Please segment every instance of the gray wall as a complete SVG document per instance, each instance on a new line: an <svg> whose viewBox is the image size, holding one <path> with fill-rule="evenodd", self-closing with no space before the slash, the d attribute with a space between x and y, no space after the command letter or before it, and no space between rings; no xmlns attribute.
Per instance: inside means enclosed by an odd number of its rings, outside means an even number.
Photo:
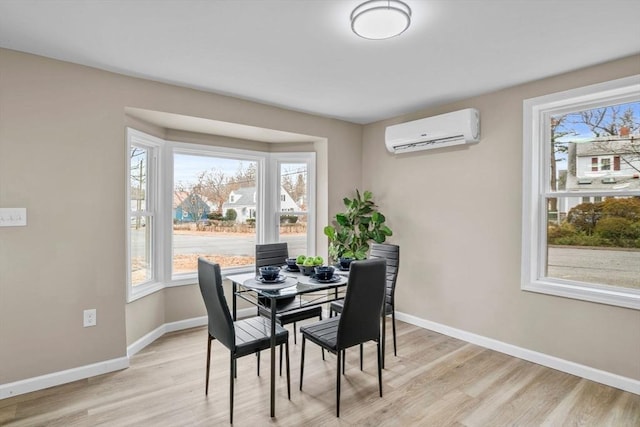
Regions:
<svg viewBox="0 0 640 427"><path fill-rule="evenodd" d="M399 311L424 319L581 364L640 380L640 311L521 291L520 278L522 195L522 112L524 99L623 77L640 72L640 55L621 60L547 79L365 126L363 137L363 184L372 190L394 233L392 241L401 246L401 264L396 297ZM394 156L384 150L384 126L470 107L480 109L482 140L476 145L441 149Z"/></svg>
<svg viewBox="0 0 640 427"><path fill-rule="evenodd" d="M329 214L341 209L343 196L361 185L361 126L189 89L129 77L13 51L0 49L0 207L27 207L28 227L0 228L0 385L125 356L127 345L164 323L205 314L196 285L167 289L130 304L126 304L125 214L126 162L125 126L131 121L125 115L126 106L218 120L322 137L327 143L317 143L318 175L317 201L319 216L317 246L326 251L326 239L321 236ZM97 307L98 326L82 328L82 310ZM157 127L147 126L145 131L158 132Z"/></svg>

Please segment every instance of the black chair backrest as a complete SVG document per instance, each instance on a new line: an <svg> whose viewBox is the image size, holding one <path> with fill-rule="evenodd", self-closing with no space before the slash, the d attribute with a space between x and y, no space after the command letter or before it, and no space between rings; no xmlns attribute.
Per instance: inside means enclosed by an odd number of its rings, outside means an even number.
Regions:
<svg viewBox="0 0 640 427"><path fill-rule="evenodd" d="M208 331L210 335L218 340L224 345L231 350L235 349L235 335L234 324L223 292L220 268L219 264L212 263L202 258L198 258L198 277L199 285L206 308L208 316Z"/></svg>
<svg viewBox="0 0 640 427"><path fill-rule="evenodd" d="M386 260L387 266L386 295L386 304L394 304L394 296L399 268L399 252L400 250L398 245L373 243L371 246L369 258L382 258Z"/></svg>
<svg viewBox="0 0 640 427"><path fill-rule="evenodd" d="M343 349L368 341L378 339L380 335L380 317L385 299L386 277L386 263L384 259L369 259L361 261L355 261L351 264L344 304L340 318L337 335L337 349Z"/></svg>
<svg viewBox="0 0 640 427"><path fill-rule="evenodd" d="M256 270L256 274L259 274L259 268L265 266L282 266L286 264L286 258L288 258L288 244L285 242L282 243L262 244L256 244L255 260Z"/></svg>

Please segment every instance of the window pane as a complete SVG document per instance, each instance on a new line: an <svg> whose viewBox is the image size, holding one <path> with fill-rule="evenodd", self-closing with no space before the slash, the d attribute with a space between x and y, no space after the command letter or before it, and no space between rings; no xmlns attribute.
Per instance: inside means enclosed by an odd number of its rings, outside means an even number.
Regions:
<svg viewBox="0 0 640 427"><path fill-rule="evenodd" d="M172 275L197 272L197 258L201 256L220 264L222 268L246 266L254 263L256 237L257 185L256 180L257 162L247 160L185 154L174 154L174 180L172 212L173 224L172 255Z"/></svg>
<svg viewBox="0 0 640 427"><path fill-rule="evenodd" d="M132 146L130 156L130 207L131 211L143 211L147 210L148 179L148 150L140 147Z"/></svg>
<svg viewBox="0 0 640 427"><path fill-rule="evenodd" d="M640 189L640 110L640 101L584 110L551 116L549 124L550 134L549 191L609 191L623 188Z"/></svg>
<svg viewBox="0 0 640 427"><path fill-rule="evenodd" d="M295 256L303 254L307 255L308 225L308 185L308 167L306 163L282 163L280 166L280 181L281 185L280 204L280 212L279 241L288 243L290 256ZM299 212L305 212L303 215Z"/></svg>
<svg viewBox="0 0 640 427"><path fill-rule="evenodd" d="M132 216L130 222L130 251L131 284L135 286L153 279L153 271L151 251L151 218L144 216Z"/></svg>
<svg viewBox="0 0 640 427"><path fill-rule="evenodd" d="M590 283L640 289L640 197L608 197L601 201L596 197L562 197L547 199L548 210L546 277ZM551 207L557 207L556 212Z"/></svg>

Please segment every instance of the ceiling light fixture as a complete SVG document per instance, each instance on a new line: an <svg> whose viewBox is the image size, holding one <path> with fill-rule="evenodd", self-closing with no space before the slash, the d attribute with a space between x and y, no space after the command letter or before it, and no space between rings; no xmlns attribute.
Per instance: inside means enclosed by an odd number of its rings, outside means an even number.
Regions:
<svg viewBox="0 0 640 427"><path fill-rule="evenodd" d="M370 0L361 4L354 9L351 15L351 27L354 33L365 39L380 40L394 37L399 35L406 31L410 25L411 19L411 10L409 6L403 2L398 0Z"/></svg>

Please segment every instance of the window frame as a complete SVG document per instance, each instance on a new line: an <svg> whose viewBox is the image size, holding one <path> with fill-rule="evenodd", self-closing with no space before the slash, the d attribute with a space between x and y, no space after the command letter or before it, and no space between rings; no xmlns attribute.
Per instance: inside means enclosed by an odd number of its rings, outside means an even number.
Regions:
<svg viewBox="0 0 640 427"><path fill-rule="evenodd" d="M280 172L282 164L299 163L306 163L307 167L307 196L308 202L307 211L281 211L281 198L278 196L276 205L271 208L271 215L273 215L274 233L273 238L279 241L280 219L282 215L307 215L307 254L315 254L316 220L315 208L316 204L315 198L316 190L316 159L315 152L301 152L299 153L273 153L270 164L274 179L271 183L272 189L276 194L280 194L281 186L281 176Z"/></svg>
<svg viewBox="0 0 640 427"><path fill-rule="evenodd" d="M582 191L578 194L568 191L550 191L549 163L551 146L548 142L551 136L549 122L552 115L640 100L640 75L634 75L629 77L524 100L523 105L523 187L521 285L522 290L636 309L640 309L640 290L547 277L545 273L547 244L547 224L546 201L548 197L594 197L611 195L620 196L635 196L640 195L639 191L610 190Z"/></svg>
<svg viewBox="0 0 640 427"><path fill-rule="evenodd" d="M160 229L162 225L162 215L159 207L161 202L160 181L160 171L163 158L163 140L131 128L126 128L127 153L126 172L126 218L127 222L126 231L126 265L127 301L132 301L155 292L163 287L161 276L161 259L158 255L159 242L163 241ZM151 272L151 279L135 286L131 282L131 231L130 220L131 216L148 216L152 219L149 237ZM130 154L133 147L140 147L148 150L147 169L147 188L148 194L145 195L145 201L146 209L144 213L138 212L134 215L130 205L131 195L131 188L130 184L131 170Z"/></svg>
<svg viewBox="0 0 640 427"><path fill-rule="evenodd" d="M316 222L315 199L315 167L316 157L315 152L272 152L179 142L159 138L129 127L126 127L127 162L126 167L126 266L127 302L131 302L162 289L175 286L192 285L197 282L197 272L172 275L173 230L172 205L174 185L174 157L176 153L200 156L223 157L257 162L256 181L256 217L264 219L256 222L256 243L276 243L279 238L279 216L276 210L280 207L279 163L307 163L309 200L308 212L304 212L309 218L307 232L307 250L311 254L315 247L315 226ZM132 215L130 201L131 196L130 183L131 165L129 159L132 146L139 145L152 151L154 156L149 160L147 175L149 189L148 202L154 213L154 221L150 239L151 250L152 280L147 283L132 286L131 279L130 246L131 242L130 219ZM222 269L224 275L254 271L254 265ZM267 194L274 194L274 197L266 198Z"/></svg>

